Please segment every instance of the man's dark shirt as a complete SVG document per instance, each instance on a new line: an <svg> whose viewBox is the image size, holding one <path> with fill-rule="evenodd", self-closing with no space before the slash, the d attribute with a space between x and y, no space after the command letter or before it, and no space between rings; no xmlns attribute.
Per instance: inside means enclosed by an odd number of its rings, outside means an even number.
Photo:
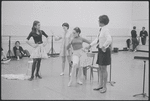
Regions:
<svg viewBox="0 0 150 101"><path fill-rule="evenodd" d="M131 36L132 38L136 38L137 36L136 31L134 30L131 31Z"/></svg>

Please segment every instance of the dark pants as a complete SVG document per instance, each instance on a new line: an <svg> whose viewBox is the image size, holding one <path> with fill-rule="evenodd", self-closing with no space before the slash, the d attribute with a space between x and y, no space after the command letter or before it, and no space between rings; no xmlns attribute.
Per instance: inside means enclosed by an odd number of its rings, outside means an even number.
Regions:
<svg viewBox="0 0 150 101"><path fill-rule="evenodd" d="M146 38L141 38L142 45L145 45L146 43Z"/></svg>
<svg viewBox="0 0 150 101"><path fill-rule="evenodd" d="M137 38L132 38L133 50L134 51L138 44Z"/></svg>
<svg viewBox="0 0 150 101"><path fill-rule="evenodd" d="M36 69L36 75L39 75L40 66L41 62L41 58L36 58L38 59L33 59L32 70L31 77L34 77L34 73L35 69ZM37 67L38 68L36 68L36 67Z"/></svg>
<svg viewBox="0 0 150 101"><path fill-rule="evenodd" d="M29 58L30 54L28 50L25 50L23 51L24 54L21 53L19 50L16 50L16 56L15 56L17 58L18 55L21 58L25 56L28 56ZM24 55L24 54L26 54Z"/></svg>

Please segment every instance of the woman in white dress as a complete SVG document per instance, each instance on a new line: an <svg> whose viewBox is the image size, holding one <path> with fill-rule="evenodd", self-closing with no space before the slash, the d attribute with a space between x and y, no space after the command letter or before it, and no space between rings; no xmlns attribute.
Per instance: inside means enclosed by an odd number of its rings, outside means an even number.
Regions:
<svg viewBox="0 0 150 101"><path fill-rule="evenodd" d="M67 49L67 46L72 37L72 33L71 35L68 30L69 28L69 24L67 23L63 23L62 26L64 31L62 36L58 36L54 35L55 37L55 41L59 41L61 38L62 40L61 44L62 42L60 49L60 56L62 59L62 74L61 72L60 76L64 75L65 66L66 58L68 59L69 67L70 69L71 67L72 62L71 64L71 58L72 52L71 48Z"/></svg>

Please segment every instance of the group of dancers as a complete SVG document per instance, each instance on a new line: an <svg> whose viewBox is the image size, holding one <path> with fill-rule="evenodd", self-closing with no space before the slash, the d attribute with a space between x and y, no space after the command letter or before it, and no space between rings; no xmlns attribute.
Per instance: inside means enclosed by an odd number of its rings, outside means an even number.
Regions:
<svg viewBox="0 0 150 101"><path fill-rule="evenodd" d="M64 31L62 34L62 36L58 36L54 35L56 41L62 39L62 42L60 50L60 55L62 59L62 71L60 75L63 76L64 74L66 58L67 58L69 64L69 68L71 68L70 73L70 80L68 84L69 88L71 86L73 82L76 77L76 68L78 68L77 83L81 85L83 84L80 79L81 77L82 69L86 55L85 50L89 50L92 47L97 44L98 52L97 62L95 62L99 65L100 71L100 83L98 87L93 89L94 90L100 90L101 93L105 93L107 91L107 87L106 86L108 74L107 71L107 65L110 65L111 63L110 44L111 46L112 41L111 34L110 36L109 30L107 27L108 22L109 24L109 19L107 15L100 15L98 20L100 29L98 34L96 38L93 42L91 42L84 38L80 36L81 32L81 30L79 27L75 27L72 32L69 32L69 25L68 23L64 23L63 22L62 27ZM48 58L47 54L44 48L47 45L48 41L48 35L42 30L40 30L40 22L38 21L34 21L33 24L32 30L28 36L27 38L27 42L30 46L34 48L33 52L30 57L31 58L33 59L32 70L31 76L29 79L31 82L34 78L34 72L36 68L36 72L35 77L41 79L43 78L39 74L41 59L44 58ZM42 40L42 35L44 35L47 39L47 40L44 44ZM29 40L32 36L35 43L36 44L31 44L29 41ZM89 46L83 48L83 44L84 42L90 45L87 45Z"/></svg>

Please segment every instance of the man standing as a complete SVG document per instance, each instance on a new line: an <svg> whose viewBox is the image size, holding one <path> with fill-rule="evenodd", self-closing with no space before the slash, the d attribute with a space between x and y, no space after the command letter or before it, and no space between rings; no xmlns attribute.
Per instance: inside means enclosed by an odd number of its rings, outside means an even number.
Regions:
<svg viewBox="0 0 150 101"><path fill-rule="evenodd" d="M132 32L131 30L131 35L133 47L133 50L135 53L136 49L136 48L138 44L137 45L137 40L136 27L134 25Z"/></svg>
<svg viewBox="0 0 150 101"><path fill-rule="evenodd" d="M148 35L147 30L146 32L145 27L142 27L142 31L140 31L140 34L142 45L145 45L146 43L146 38Z"/></svg>

